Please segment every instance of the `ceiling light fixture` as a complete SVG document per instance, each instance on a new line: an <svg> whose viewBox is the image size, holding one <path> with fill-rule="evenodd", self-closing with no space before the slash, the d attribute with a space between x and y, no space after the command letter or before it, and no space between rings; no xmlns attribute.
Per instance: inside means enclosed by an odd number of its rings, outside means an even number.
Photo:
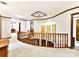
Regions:
<svg viewBox="0 0 79 59"><path fill-rule="evenodd" d="M48 15L44 13L39 11L34 12L36 13L31 14L31 16L40 18L45 16Z"/></svg>

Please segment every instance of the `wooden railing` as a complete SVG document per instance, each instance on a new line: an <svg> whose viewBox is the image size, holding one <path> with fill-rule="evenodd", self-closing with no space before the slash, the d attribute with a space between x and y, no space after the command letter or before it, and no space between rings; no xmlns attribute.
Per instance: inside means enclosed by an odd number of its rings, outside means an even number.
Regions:
<svg viewBox="0 0 79 59"><path fill-rule="evenodd" d="M68 34L66 33L34 33L34 37L33 35L32 39L39 39L38 43L40 43L37 45L41 45L39 46L44 45L44 42L46 47L47 45L48 47L48 42L49 42L53 43L53 47L56 48L68 48ZM45 39L45 43L44 41L42 44L42 40L43 42ZM20 33L20 34L24 34L22 33L24 32ZM26 33L25 32L25 34L26 34Z"/></svg>
<svg viewBox="0 0 79 59"><path fill-rule="evenodd" d="M68 34L66 33L43 33L45 34L41 33L34 33L34 37L39 38L41 39L39 40L44 39L47 41L51 41L50 42L54 43L54 47L57 48L67 48L68 46Z"/></svg>

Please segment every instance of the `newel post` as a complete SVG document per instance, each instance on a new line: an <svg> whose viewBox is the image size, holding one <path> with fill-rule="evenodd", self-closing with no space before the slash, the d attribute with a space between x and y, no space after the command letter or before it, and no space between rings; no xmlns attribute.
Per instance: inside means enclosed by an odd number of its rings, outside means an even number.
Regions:
<svg viewBox="0 0 79 59"><path fill-rule="evenodd" d="M75 38L73 37L71 37L71 49L73 49L75 44Z"/></svg>

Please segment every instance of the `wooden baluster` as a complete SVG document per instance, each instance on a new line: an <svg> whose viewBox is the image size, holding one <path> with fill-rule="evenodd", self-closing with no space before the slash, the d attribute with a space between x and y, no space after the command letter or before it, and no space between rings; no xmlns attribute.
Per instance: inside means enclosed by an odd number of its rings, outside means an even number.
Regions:
<svg viewBox="0 0 79 59"><path fill-rule="evenodd" d="M45 37L46 41L47 41L46 35L45 33ZM47 42L46 43L45 47L46 45L47 47Z"/></svg>
<svg viewBox="0 0 79 59"><path fill-rule="evenodd" d="M66 38L64 33L64 49L66 46L65 42L66 44Z"/></svg>
<svg viewBox="0 0 79 59"><path fill-rule="evenodd" d="M39 32L38 34L38 39L39 37Z"/></svg>
<svg viewBox="0 0 79 59"><path fill-rule="evenodd" d="M53 38L54 46L55 48L55 34L53 34Z"/></svg>
<svg viewBox="0 0 79 59"><path fill-rule="evenodd" d="M60 49L61 47L61 33L60 35Z"/></svg>
<svg viewBox="0 0 79 59"><path fill-rule="evenodd" d="M40 42L41 34L39 34L39 43L38 43L40 46Z"/></svg>
<svg viewBox="0 0 79 59"><path fill-rule="evenodd" d="M62 44L61 46L63 47L63 35L61 35L62 37L61 45Z"/></svg>
<svg viewBox="0 0 79 59"><path fill-rule="evenodd" d="M60 47L60 33L59 35L59 49Z"/></svg>
<svg viewBox="0 0 79 59"><path fill-rule="evenodd" d="M67 35L67 48L68 46L68 33Z"/></svg>
<svg viewBox="0 0 79 59"><path fill-rule="evenodd" d="M55 46L54 35L55 34L52 34L53 36L54 48Z"/></svg>
<svg viewBox="0 0 79 59"><path fill-rule="evenodd" d="M37 32L36 34L36 39L37 37Z"/></svg>
<svg viewBox="0 0 79 59"><path fill-rule="evenodd" d="M61 47L61 33L60 35L60 49Z"/></svg>
<svg viewBox="0 0 79 59"><path fill-rule="evenodd" d="M63 44L65 49L66 43L65 45L66 41L66 38L64 33L64 43Z"/></svg>
<svg viewBox="0 0 79 59"><path fill-rule="evenodd" d="M37 34L37 39L38 37L38 32Z"/></svg>
<svg viewBox="0 0 79 59"><path fill-rule="evenodd" d="M49 34L49 39L51 42L51 34Z"/></svg>
<svg viewBox="0 0 79 59"><path fill-rule="evenodd" d="M37 39L38 37L38 32L37 34Z"/></svg>
<svg viewBox="0 0 79 59"><path fill-rule="evenodd" d="M37 32L36 34L36 39L37 37Z"/></svg>
<svg viewBox="0 0 79 59"><path fill-rule="evenodd" d="M54 41L54 34L52 34L52 39L54 44L55 44Z"/></svg>
<svg viewBox="0 0 79 59"><path fill-rule="evenodd" d="M67 41L67 37L65 33L65 49L67 46L67 42L66 44Z"/></svg>
<svg viewBox="0 0 79 59"><path fill-rule="evenodd" d="M55 35L55 49L56 47L56 33Z"/></svg>
<svg viewBox="0 0 79 59"><path fill-rule="evenodd" d="M35 36L36 39L37 35L37 33Z"/></svg>
<svg viewBox="0 0 79 59"><path fill-rule="evenodd" d="M47 35L47 48L49 46L48 43L48 32Z"/></svg>
<svg viewBox="0 0 79 59"><path fill-rule="evenodd" d="M52 37L50 33L50 41L52 41L51 37Z"/></svg>
<svg viewBox="0 0 79 59"><path fill-rule="evenodd" d="M66 46L66 35L64 33L64 49Z"/></svg>
<svg viewBox="0 0 79 59"><path fill-rule="evenodd" d="M62 44L62 49L63 47L63 34L62 37L62 42L61 40Z"/></svg>
<svg viewBox="0 0 79 59"><path fill-rule="evenodd" d="M51 41L53 42L52 38L52 34L50 34L51 36Z"/></svg>
<svg viewBox="0 0 79 59"><path fill-rule="evenodd" d="M50 40L50 33L49 35L49 42Z"/></svg>
<svg viewBox="0 0 79 59"><path fill-rule="evenodd" d="M63 48L65 48L65 35L63 34L62 33L63 37Z"/></svg>
<svg viewBox="0 0 79 59"><path fill-rule="evenodd" d="M57 40L58 38L58 49L59 47L59 33L58 36Z"/></svg>
<svg viewBox="0 0 79 59"><path fill-rule="evenodd" d="M63 40L64 38L63 43L63 48L65 48L65 34L63 34Z"/></svg>
<svg viewBox="0 0 79 59"><path fill-rule="evenodd" d="M49 40L49 33L48 35L48 42Z"/></svg>
<svg viewBox="0 0 79 59"><path fill-rule="evenodd" d="M42 44L42 37L40 39L40 47ZM41 35L42 36L42 32Z"/></svg>
<svg viewBox="0 0 79 59"><path fill-rule="evenodd" d="M35 35L34 37L36 37L36 32Z"/></svg>
<svg viewBox="0 0 79 59"><path fill-rule="evenodd" d="M39 37L40 39L40 35L39 33Z"/></svg>
<svg viewBox="0 0 79 59"><path fill-rule="evenodd" d="M49 42L50 40L50 34L48 34L49 36Z"/></svg>
<svg viewBox="0 0 79 59"><path fill-rule="evenodd" d="M48 46L47 41L48 41L47 34L46 35L46 46Z"/></svg>
<svg viewBox="0 0 79 59"><path fill-rule="evenodd" d="M38 37L36 38L39 38L39 34L38 32Z"/></svg>
<svg viewBox="0 0 79 59"><path fill-rule="evenodd" d="M54 35L52 33L52 40L54 43Z"/></svg>

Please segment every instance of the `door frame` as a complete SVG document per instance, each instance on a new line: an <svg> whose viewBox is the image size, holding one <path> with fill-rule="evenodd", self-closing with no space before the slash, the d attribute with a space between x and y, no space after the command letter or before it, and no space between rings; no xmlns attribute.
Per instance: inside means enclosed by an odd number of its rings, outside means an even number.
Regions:
<svg viewBox="0 0 79 59"><path fill-rule="evenodd" d="M71 33L70 37L71 43L70 41L71 45L71 48L74 48L74 43L75 43L73 35L73 25L74 25L73 21L74 23L73 19L74 21L73 16L79 14L79 12L75 12L77 13L72 13L71 16L71 32L69 33Z"/></svg>
<svg viewBox="0 0 79 59"><path fill-rule="evenodd" d="M78 39L78 35L79 36L77 32L78 32L78 28L79 24L78 26L79 22L79 19L76 19L76 41L79 41Z"/></svg>

